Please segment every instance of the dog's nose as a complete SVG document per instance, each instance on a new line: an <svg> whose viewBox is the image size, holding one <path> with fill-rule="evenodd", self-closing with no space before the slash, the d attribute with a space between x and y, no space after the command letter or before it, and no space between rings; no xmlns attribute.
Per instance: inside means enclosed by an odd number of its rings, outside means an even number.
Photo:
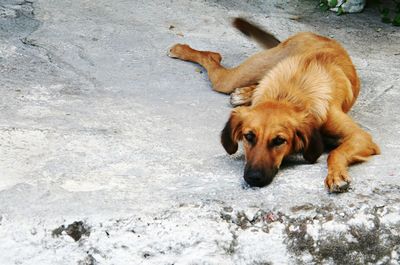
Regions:
<svg viewBox="0 0 400 265"><path fill-rule="evenodd" d="M273 178L277 172L277 170L274 170L268 171L268 174L262 170L256 170L248 169L250 170L245 170L244 178L247 183L251 186L256 187L262 187L267 185L271 183L273 179Z"/></svg>
<svg viewBox="0 0 400 265"><path fill-rule="evenodd" d="M253 170L251 170L245 174L244 177L245 181L251 186L261 187L265 185L263 180L263 176L262 172Z"/></svg>

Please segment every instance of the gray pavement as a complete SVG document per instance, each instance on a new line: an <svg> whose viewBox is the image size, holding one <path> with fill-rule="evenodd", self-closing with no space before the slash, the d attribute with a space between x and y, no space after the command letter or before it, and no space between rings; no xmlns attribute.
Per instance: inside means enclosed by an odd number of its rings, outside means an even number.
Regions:
<svg viewBox="0 0 400 265"><path fill-rule="evenodd" d="M322 13L315 8L317 1L220 1L216 0L124 1L0 0L0 264L301 264L400 264L400 167L398 161L400 154L400 29L380 23L379 15L372 9L360 14L337 16L333 13ZM351 167L352 189L346 194L328 194L322 185L327 172L325 154L312 166L297 158L290 159L269 187L258 189L247 188L242 179L244 161L243 152L228 157L219 142L219 134L230 112L228 97L212 91L205 71L197 65L168 58L165 53L174 42L187 43L196 48L222 52L224 65L233 66L260 49L229 26L231 17L243 16L259 23L282 39L300 31L312 31L337 39L347 48L353 59L362 81L361 94L351 114L371 134L382 149L382 155L373 157L370 161Z"/></svg>

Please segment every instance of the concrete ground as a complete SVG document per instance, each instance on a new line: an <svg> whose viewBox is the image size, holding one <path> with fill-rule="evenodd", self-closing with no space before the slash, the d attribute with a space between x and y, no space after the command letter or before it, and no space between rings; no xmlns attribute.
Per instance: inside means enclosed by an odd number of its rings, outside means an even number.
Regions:
<svg viewBox="0 0 400 265"><path fill-rule="evenodd" d="M320 264L400 264L400 258L400 117L400 29L382 23L376 11L369 9L360 14L337 16L333 13L322 13L316 7L316 1L207 0L129 1L0 0L0 264ZM230 112L228 97L212 91L205 71L196 65L168 58L165 51L176 42L187 43L198 49L221 51L224 65L233 66L260 48L230 27L231 18L240 15L258 22L281 39L300 31L313 31L339 40L351 54L362 81L361 95L350 115L372 134L382 150L382 155L374 157L368 162L351 167L352 189L344 194L329 194L322 185L327 172L325 154L313 166L293 158L279 173L271 185L260 189L248 188L242 180L244 162L243 153L228 157L219 142L219 134Z"/></svg>

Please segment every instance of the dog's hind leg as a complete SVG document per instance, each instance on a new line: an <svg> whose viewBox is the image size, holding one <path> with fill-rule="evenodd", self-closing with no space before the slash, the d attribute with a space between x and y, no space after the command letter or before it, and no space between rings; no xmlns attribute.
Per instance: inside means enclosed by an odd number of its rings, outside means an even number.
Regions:
<svg viewBox="0 0 400 265"><path fill-rule="evenodd" d="M345 113L338 109L332 108L329 114L327 122L324 125L322 129L324 133L339 137L339 146L330 152L328 158L328 175L325 180L325 184L330 191L331 192L341 192L347 190L350 182L350 178L347 171L349 165L367 160L369 156L381 153L380 152L380 148L373 142L371 135L362 129Z"/></svg>
<svg viewBox="0 0 400 265"><path fill-rule="evenodd" d="M218 53L207 51L199 51L191 48L190 46L182 44L176 44L170 49L169 54L170 57L193 62L200 64L207 70L209 78L215 91L227 94L232 93L237 88L252 86L262 79L266 72L278 63L283 57L284 52L278 47L263 51L252 56L238 66L230 69L223 67L220 63L222 58L220 54Z"/></svg>

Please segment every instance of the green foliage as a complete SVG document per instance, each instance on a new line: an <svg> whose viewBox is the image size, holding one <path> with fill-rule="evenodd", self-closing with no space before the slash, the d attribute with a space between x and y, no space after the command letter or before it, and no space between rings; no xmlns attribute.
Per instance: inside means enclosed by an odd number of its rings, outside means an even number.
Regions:
<svg viewBox="0 0 400 265"><path fill-rule="evenodd" d="M375 0L375 2L378 6L378 9L381 15L381 19L383 23L391 24L395 26L400 26L400 0L392 0L392 2L383 4L381 0Z"/></svg>
<svg viewBox="0 0 400 265"><path fill-rule="evenodd" d="M346 3L347 0L344 0L338 7L338 0L320 0L319 3L319 7L322 11L326 11L330 9L330 8L334 8L337 7L336 15L341 15L345 12L344 11L342 7L343 4Z"/></svg>
<svg viewBox="0 0 400 265"><path fill-rule="evenodd" d="M383 4L381 0L374 0L370 1L377 6L379 11L381 15L381 19L383 23L391 24L395 26L400 26L400 0L395 0L387 1ZM321 11L326 11L332 8L337 7L336 15L342 15L344 12L342 5L349 0L344 0L338 7L338 0L320 0L318 5Z"/></svg>
<svg viewBox="0 0 400 265"><path fill-rule="evenodd" d="M329 6L326 1L320 1L319 6L319 7L321 11L325 11L329 10L330 7Z"/></svg>
<svg viewBox="0 0 400 265"><path fill-rule="evenodd" d="M344 11L342 6L339 6L337 11L337 15L341 15L344 14Z"/></svg>
<svg viewBox="0 0 400 265"><path fill-rule="evenodd" d="M333 8L334 6L335 8L338 2L337 0L328 0L328 3L329 7Z"/></svg>
<svg viewBox="0 0 400 265"><path fill-rule="evenodd" d="M400 12L398 12L392 21L392 24L395 26L400 26Z"/></svg>

